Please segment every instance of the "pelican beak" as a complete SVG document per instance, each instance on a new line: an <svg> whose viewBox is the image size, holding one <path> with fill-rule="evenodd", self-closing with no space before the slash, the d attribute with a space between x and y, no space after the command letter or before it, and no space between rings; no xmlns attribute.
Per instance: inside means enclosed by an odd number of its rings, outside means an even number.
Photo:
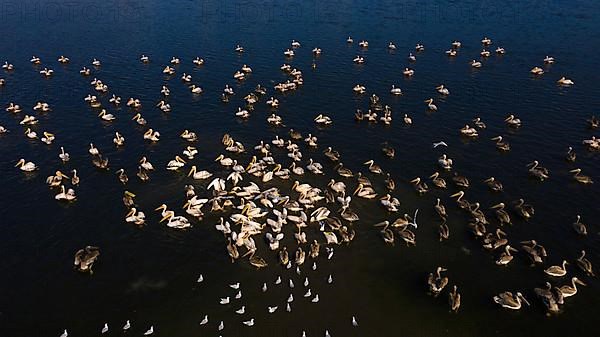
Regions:
<svg viewBox="0 0 600 337"><path fill-rule="evenodd" d="M166 209L166 206L162 205L158 207L154 210L157 211L161 210Z"/></svg>
<svg viewBox="0 0 600 337"><path fill-rule="evenodd" d="M410 181L412 183L417 183L419 180L419 178L416 178Z"/></svg>
<svg viewBox="0 0 600 337"><path fill-rule="evenodd" d="M161 223L168 219L173 217L173 214L168 214L164 216L160 221L160 223Z"/></svg>
<svg viewBox="0 0 600 337"><path fill-rule="evenodd" d="M460 192L458 192L454 194L449 197L455 197L460 196Z"/></svg>
<svg viewBox="0 0 600 337"><path fill-rule="evenodd" d="M135 211L136 210L132 209L127 213L126 217L129 217L133 215Z"/></svg>
<svg viewBox="0 0 600 337"><path fill-rule="evenodd" d="M187 201L183 206L183 208L186 208L191 205L190 201Z"/></svg>
<svg viewBox="0 0 600 337"><path fill-rule="evenodd" d="M136 195L128 191L123 192L126 194L124 195L130 196L128 197L134 198Z"/></svg>
<svg viewBox="0 0 600 337"><path fill-rule="evenodd" d="M492 209L496 209L501 207L503 205L500 203L495 205L494 205L490 208Z"/></svg>
<svg viewBox="0 0 600 337"><path fill-rule="evenodd" d="M188 174L188 177L195 173L196 171L196 167L194 166L193 165Z"/></svg>
<svg viewBox="0 0 600 337"><path fill-rule="evenodd" d="M353 195L355 195L361 190L362 190L363 187L359 184L358 186L353 193Z"/></svg>

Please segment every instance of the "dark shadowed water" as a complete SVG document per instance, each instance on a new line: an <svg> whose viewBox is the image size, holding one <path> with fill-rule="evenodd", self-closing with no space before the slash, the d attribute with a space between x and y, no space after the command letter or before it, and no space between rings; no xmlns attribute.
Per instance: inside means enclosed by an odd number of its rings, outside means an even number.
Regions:
<svg viewBox="0 0 600 337"><path fill-rule="evenodd" d="M579 271L574 262L582 248L600 269L600 231L598 186L576 184L568 171L577 166L594 179L600 180L598 155L587 151L580 142L596 134L586 128L586 118L598 113L599 93L600 4L590 1L534 1L501 3L496 1L265 1L111 1L104 3L0 0L0 60L15 64L15 72L0 72L7 85L0 89L0 107L14 101L25 109L18 115L2 112L0 123L12 132L0 136L0 336L59 336L66 327L70 336L97 336L106 321L110 327L109 336L119 336L126 319L133 323L129 335L139 336L152 324L157 336L297 336L323 336L326 328L334 336L596 336L599 332L596 320L600 305L600 283ZM328 145L339 151L346 167L367 172L363 162L372 158L397 181L402 213L419 209L417 247L386 246L372 223L394 218L373 201L352 201L362 220L353 225L358 234L352 245L336 247L334 259L319 258L317 271L302 267L322 301L314 304L302 297L304 277L276 265L276 256L261 243L259 249L271 266L258 272L245 261L230 264L222 235L213 228L219 215L210 215L186 232L167 228L152 210L163 202L181 214L184 185L194 182L183 174L162 169L186 145L178 134L187 128L199 134L197 167L225 175L213 159L223 151L219 139L227 132L250 148L260 141L287 135L287 129L267 126L268 108L260 103L248 122L234 118L243 96L260 83L269 88L287 78L278 68L284 61L304 71L304 84L299 91L277 95L285 125L318 136L320 148L302 152L325 165L328 176L333 169L321 151ZM487 252L468 230L466 217L449 197L457 188L417 196L408 180L435 172L441 151L430 144L445 139L455 170L472 180L466 197L487 207L523 197L537 208L534 218L526 223L513 214L514 226L506 228L511 244L534 238L550 252L545 265L532 267L522 251L505 269L494 264L497 253ZM144 118L163 135L157 144L146 143L128 108L108 105L109 94L99 96L118 120L105 124L82 99L94 90L78 71L95 57L104 63L91 74L109 85L111 94L142 99ZM568 260L568 276L577 275L588 284L567 301L559 314L548 317L532 290L547 281L543 268ZM359 82L395 111L392 126L354 122L353 111L368 108L368 95L358 96L350 89ZM463 301L458 314L449 313L446 292L436 299L427 294L426 276L439 265L447 267L451 285L458 285ZM44 180L57 169L68 172L76 167L81 178L76 203L57 203ZM131 176L128 187L149 219L143 230L125 224L121 185L113 172L123 166ZM51 146L25 138L19 122L38 100L49 102L54 111L34 114L41 120L34 130L55 132L57 139ZM100 246L102 252L91 277L72 270L73 253L87 244ZM533 305L515 313L503 310L491 301L494 295L506 290L523 292ZM432 207L438 196L449 208L450 241L438 242L438 219ZM491 55L476 71L467 62L478 57L484 35L507 50L504 56ZM457 130L478 115L488 124L475 141L461 139ZM111 170L105 173L93 168L87 149L91 141L110 159ZM543 183L529 178L525 165L535 158L551 170L551 178ZM145 155L159 168L145 184L134 177L138 159ZM164 114L155 107L163 83L170 84L172 113ZM401 74L417 41L427 48L418 54L413 79ZM219 305L219 298L236 294L226 284L242 282L243 298L229 305ZM558 59L540 78L528 74L547 54ZM206 93L194 97L178 78L186 71ZM28 61L34 54L56 73L45 80ZM504 183L505 193L491 194L482 180L492 175ZM36 173L24 174L13 166L21 157L40 165ZM513 147L508 154L499 153L490 138L503 134ZM248 80L236 84L231 75L245 63L254 69ZM174 55L182 59L175 76L166 77L160 72ZM578 236L571 227L578 213L589 227L587 237ZM450 59L443 53L455 38L464 42L457 58ZM311 119L323 112L334 119L333 125L320 130ZM525 123L519 130L508 129L502 120L512 112ZM218 99L225 84L232 85L237 93L226 106ZM284 59L283 52L294 38L302 43L293 59ZM387 159L379 150L386 140L398 150L395 160ZM579 154L576 164L568 164L563 158L569 145ZM117 150L111 142L116 130L126 138L126 146ZM295 280L296 288L272 284L278 275ZM440 111L429 114L422 100L434 97ZM57 157L61 145L71 154L71 161L63 165ZM443 82L452 93L444 99L433 89ZM555 84L564 75L577 83L568 89ZM291 291L295 296L292 313L285 312L285 300ZM290 229L284 241L291 252L297 248ZM393 83L405 92L400 98L388 94ZM70 57L72 63L62 66L56 60L61 53ZM325 185L326 179L308 177L298 180ZM196 68L190 61L200 55L207 62ZM358 53L367 59L363 66L351 62ZM409 113L414 125L404 126L401 115ZM384 178L370 176L381 193ZM315 60L310 49L319 46L324 53ZM369 50L359 50L358 40L368 39ZM235 157L245 164L254 153L250 152ZM242 55L232 52L238 42L247 49ZM253 316L257 324L250 328L240 323ZM197 325L206 313L211 318L208 326ZM142 53L151 57L149 65L138 61ZM270 316L266 308L275 304L280 309ZM399 49L389 52L387 42L394 41ZM312 227L308 238L323 238ZM233 313L245 303L247 315ZM195 183L198 192L204 194L205 183ZM553 279L553 284L566 284L569 278ZM269 282L269 292L261 293L262 282ZM219 333L216 326L223 319L226 328ZM195 281L201 272L206 280L198 285ZM359 328L351 325L351 316L358 318ZM325 281L330 273L335 277L332 286ZM351 46L345 42L349 34L356 40ZM287 189L291 184L270 183Z"/></svg>

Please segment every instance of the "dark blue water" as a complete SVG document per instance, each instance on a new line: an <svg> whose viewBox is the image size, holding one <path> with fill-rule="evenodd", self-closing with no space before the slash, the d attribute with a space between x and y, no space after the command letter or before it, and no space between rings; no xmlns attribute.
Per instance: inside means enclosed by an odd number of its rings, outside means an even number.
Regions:
<svg viewBox="0 0 600 337"><path fill-rule="evenodd" d="M12 132L0 136L0 257L0 336L58 336L66 328L71 336L95 336L107 321L112 336L122 335L120 328L128 318L133 323L129 334L140 335L152 324L157 336L302 336L323 336L326 328L334 336L380 336L597 335L596 312L600 309L598 280L584 276L573 263L583 248L594 265L600 266L598 187L574 183L569 170L578 166L595 180L600 180L598 154L588 152L580 143L596 134L586 128L586 119L599 111L597 48L600 44L600 5L593 2L539 1L500 3L489 1L451 2L342 1L337 3L274 1L130 1L94 2L2 1L0 59L15 64L15 72L0 72L7 84L0 90L0 107L14 101L25 109L18 115L2 112L0 123ZM373 159L399 183L394 195L402 201L401 213L420 210L416 247L385 246L372 223L394 218L373 201L353 200L353 208L362 219L354 225L358 237L348 246L339 246L332 261L320 256L317 271L302 267L322 301L314 304L302 297L304 277L276 265L276 258L259 239L259 252L272 266L258 272L245 261L229 263L222 235L213 228L220 215L209 215L187 232L167 228L152 210L163 202L182 214L183 186L193 182L183 174L166 171L163 166L187 145L178 136L184 128L197 132L199 154L192 164L220 175L227 174L212 160L223 151L220 140L226 132L251 149L257 142L287 135L287 128L272 128L265 122L270 110L261 102L247 122L234 118L243 96L259 83L268 88L287 78L278 68L284 61L303 71L305 84L297 91L277 96L285 126L319 137L319 150L302 149L304 156L325 164L328 177L334 172L321 150L330 145L340 152L345 166L366 173L365 160ZM453 169L472 180L466 197L487 207L502 201L508 203L522 197L537 208L535 217L527 223L513 215L514 225L506 229L513 247L521 240L536 239L550 252L545 265L532 267L522 251L505 269L494 265L496 255L485 251L469 231L466 217L449 197L457 188L417 196L408 180L433 174L441 150L431 148L432 141L445 140L450 146L443 151L456 161ZM569 259L568 276L577 275L588 284L567 301L559 314L548 317L532 290L548 280L542 269ZM368 108L368 95L357 96L350 89L359 82L394 109L392 126L354 122L353 111ZM446 293L436 299L427 294L426 278L439 264L447 268L451 285L458 285L463 304L457 314L449 313ZM67 172L76 167L81 178L76 203L59 204L43 181L57 169ZM142 141L143 128L133 122L128 107L115 108L107 103L111 93L142 100L142 116L163 135L157 145ZM136 200L149 219L142 230L124 223L123 188L113 173L123 166L131 177L126 189L138 194ZM41 122L33 130L55 132L57 140L50 146L26 139L19 122L38 100L47 101L54 111L35 114ZM88 83L95 76L109 85L110 93L98 97L118 119L112 123L103 123L82 99L94 90ZM102 248L94 275L79 274L72 269L73 254L88 243ZM492 296L506 290L523 292L533 306L511 313L492 303ZM481 69L473 70L467 62L478 58L484 35L506 49L506 55L486 58ZM432 207L437 196L448 206L451 240L438 242L438 219ZM476 116L488 124L476 141L459 138L458 130ZM551 178L544 183L529 178L525 165L535 158L551 170ZM94 169L87 148L91 141L110 159L110 172ZM143 184L134 175L140 157L146 155L159 169ZM425 43L426 50L418 55L413 79L401 75L416 42ZM163 84L170 86L172 113L164 114L154 107ZM227 284L241 281L244 297L230 306L218 305L219 298L236 294ZM20 157L35 162L41 170L27 175L13 167ZM492 175L504 183L505 192L493 195L481 181ZM529 69L542 65L545 54L557 58L542 77L531 77ZM206 93L195 97L178 77L185 71ZM578 213L588 226L589 235L580 238L571 227ZM503 134L513 150L499 154L490 138ZM245 63L254 69L247 81L235 82L231 76ZM171 78L160 72L174 55L183 60ZM519 130L508 129L502 120L512 112L525 123ZM443 53L456 38L464 42L457 58L450 59ZM311 120L321 112L335 120L331 127L317 128ZM303 43L291 61L282 55L293 38ZM396 159L386 159L379 149L386 141L397 149ZM219 101L225 83L237 92L228 105ZM295 280L296 289L272 284L278 275ZM117 150L111 142L116 130L126 138L126 146ZM569 145L579 154L575 164L568 164L563 157ZM423 100L433 96L440 111L427 113ZM296 298L292 313L285 312L285 300L291 291ZM62 145L73 158L65 165L57 158ZM568 89L554 82L565 75L577 83ZM434 91L443 82L452 93L444 99ZM324 185L329 179L306 176L298 180ZM46 65L56 72L46 80L37 72ZM384 191L383 178L370 175L379 193ZM284 241L290 251L297 249L290 230ZM395 98L388 93L393 83L405 93ZM93 68L90 79L78 74L81 66ZM27 62L34 54L42 59L41 68ZM408 112L414 125L404 127L401 116ZM240 322L254 316L257 324L249 329ZM190 61L200 55L207 63L197 68ZM356 55L364 55L366 63L359 66L351 62ZM63 53L72 60L67 66L55 61ZM245 164L254 153L250 152L234 157ZM323 237L313 228L307 231L310 240ZM98 70L90 66L94 56L104 63ZM233 312L244 304L248 313L241 317ZM197 325L206 313L211 317L208 326ZM357 46L362 38L371 44L366 51ZM311 48L322 47L323 54L315 59ZM138 61L142 53L152 58L148 65ZM240 43L247 51L240 55L232 51ZM550 280L555 284L567 284L568 277ZM275 305L280 309L270 316L265 308ZM386 47L391 40L399 47L391 53ZM198 193L204 194L205 183L195 183ZM269 282L269 292L261 293L262 282ZM226 328L219 334L217 324L223 319ZM200 273L206 278L201 285L194 283ZM352 328L351 317L356 316L360 325ZM332 286L325 281L330 273L335 277ZM356 40L351 46L345 42L349 34ZM291 184L272 183L286 190ZM274 152L281 161L285 152ZM345 180L352 189L357 183Z"/></svg>

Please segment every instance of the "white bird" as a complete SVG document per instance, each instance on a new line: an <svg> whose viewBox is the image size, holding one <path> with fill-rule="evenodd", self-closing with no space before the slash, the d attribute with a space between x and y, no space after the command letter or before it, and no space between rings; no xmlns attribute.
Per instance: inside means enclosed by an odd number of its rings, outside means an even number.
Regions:
<svg viewBox="0 0 600 337"><path fill-rule="evenodd" d="M230 284L229 287L233 288L231 289L237 289L235 290L239 289L240 285L240 283L238 282L234 284Z"/></svg>
<svg viewBox="0 0 600 337"><path fill-rule="evenodd" d="M331 337L331 335L330 335L328 330L326 330L325 333L325 337Z"/></svg>
<svg viewBox="0 0 600 337"><path fill-rule="evenodd" d="M196 282L199 283L203 282L204 279L202 274L200 274Z"/></svg>
<svg viewBox="0 0 600 337"><path fill-rule="evenodd" d="M224 298L221 298L220 300L220 304L229 304L230 302L230 298L228 297Z"/></svg>
<svg viewBox="0 0 600 337"><path fill-rule="evenodd" d="M218 327L219 332L220 331L224 329L224 322L222 321L220 321L220 323Z"/></svg>
<svg viewBox="0 0 600 337"><path fill-rule="evenodd" d="M442 146L447 147L448 145L443 141L439 141L441 142L434 142L433 144L433 148L437 148L438 146Z"/></svg>
<svg viewBox="0 0 600 337"><path fill-rule="evenodd" d="M331 274L330 274L327 281L328 284L332 284L333 283L333 279Z"/></svg>
<svg viewBox="0 0 600 337"><path fill-rule="evenodd" d="M239 291L238 292L235 296L236 299L240 299L242 297L242 293L241 290Z"/></svg>
<svg viewBox="0 0 600 337"><path fill-rule="evenodd" d="M294 298L293 299L293 294L290 294L287 300L288 304L289 303L293 302Z"/></svg>
<svg viewBox="0 0 600 337"><path fill-rule="evenodd" d="M292 279L289 279L289 286L290 288L294 288L294 284Z"/></svg>
<svg viewBox="0 0 600 337"><path fill-rule="evenodd" d="M144 334L146 336L150 335L154 333L154 329L152 325Z"/></svg>
<svg viewBox="0 0 600 337"><path fill-rule="evenodd" d="M245 306L242 306L240 309L236 310L236 313L241 315L245 313Z"/></svg>
<svg viewBox="0 0 600 337"><path fill-rule="evenodd" d="M352 324L354 327L358 327L358 323L355 317L353 315L352 320Z"/></svg>
<svg viewBox="0 0 600 337"><path fill-rule="evenodd" d="M262 292L266 292L267 290L267 284L265 283L263 283L262 290Z"/></svg>
<svg viewBox="0 0 600 337"><path fill-rule="evenodd" d="M317 294L311 301L312 303L316 303L319 302L319 295Z"/></svg>
<svg viewBox="0 0 600 337"><path fill-rule="evenodd" d="M312 269L314 272L317 268L317 266L316 262L313 262Z"/></svg>
<svg viewBox="0 0 600 337"><path fill-rule="evenodd" d="M291 312L292 308L291 310L291 306L288 302L286 305L286 310L287 312Z"/></svg>
<svg viewBox="0 0 600 337"><path fill-rule="evenodd" d="M67 337L68 335L68 333L66 329L64 331L60 336L61 337Z"/></svg>
<svg viewBox="0 0 600 337"><path fill-rule="evenodd" d="M109 329L108 326L108 325L109 324L105 323L101 331L102 334L107 333Z"/></svg>
<svg viewBox="0 0 600 337"><path fill-rule="evenodd" d="M276 285L277 283L277 285L281 283L281 278L279 275L275 282Z"/></svg>
<svg viewBox="0 0 600 337"><path fill-rule="evenodd" d="M274 313L278 308L278 306L270 307L269 305L268 310L269 313Z"/></svg>
<svg viewBox="0 0 600 337"><path fill-rule="evenodd" d="M307 298L311 296L312 294L311 295L311 291L309 288L306 293L304 295L305 298Z"/></svg>
<svg viewBox="0 0 600 337"><path fill-rule="evenodd" d="M130 329L131 327L130 321L128 319L122 329L126 331Z"/></svg>
<svg viewBox="0 0 600 337"><path fill-rule="evenodd" d="M244 321L243 324L245 324L247 326L253 326L254 324L254 320L253 318L248 321Z"/></svg>
<svg viewBox="0 0 600 337"><path fill-rule="evenodd" d="M208 323L208 315L205 315L201 322L200 321L200 325L204 325Z"/></svg>
<svg viewBox="0 0 600 337"><path fill-rule="evenodd" d="M309 283L309 281L307 277L306 277L304 282L304 286L307 287L308 287Z"/></svg>

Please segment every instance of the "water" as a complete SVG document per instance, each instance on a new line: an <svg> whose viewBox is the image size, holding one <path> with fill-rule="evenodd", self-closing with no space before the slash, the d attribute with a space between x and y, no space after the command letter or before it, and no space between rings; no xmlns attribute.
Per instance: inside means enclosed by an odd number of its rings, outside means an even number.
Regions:
<svg viewBox="0 0 600 337"><path fill-rule="evenodd" d="M303 329L311 336L322 336L327 328L333 336L471 336L494 335L596 335L595 318L600 287L595 279L582 277L588 285L566 302L561 313L548 318L532 291L547 280L540 266L532 267L521 252L506 269L494 265L495 255L485 251L467 230L467 218L448 197L457 188L417 196L408 181L416 176L429 177L441 152L430 148L433 141L445 140L450 146L444 150L455 162L455 170L472 180L466 197L487 207L523 197L537 208L535 217L527 223L513 216L515 225L507 229L511 244L534 238L550 251L546 266L570 260L569 275L583 276L573 262L583 248L594 265L600 265L597 185L585 186L573 182L563 153L572 145L579 156L575 165L598 181L598 157L582 148L581 141L594 135L584 124L599 104L596 48L599 41L599 5L591 2L538 1L498 5L494 2L376 2L356 0L338 3L271 1L162 1L94 3L1 2L3 39L0 56L15 64L15 72L0 74L8 83L0 92L0 107L14 100L29 112L38 99L48 102L54 111L39 115L38 134L47 130L56 134L57 140L51 147L21 136L20 115L1 114L0 123L12 132L1 137L0 250L0 336L57 336L67 327L70 336L98 336L105 321L110 325L109 335L118 335L126 319L132 320L132 333L139 336L152 324L158 336L215 336L219 320L226 321L222 336L300 336ZM245 262L229 263L222 236L213 228L219 216L211 215L188 231L167 229L152 210L164 202L179 212L184 201L183 185L192 182L182 174L162 169L185 145L178 136L185 127L199 134L197 166L223 175L213 159L223 151L219 140L226 131L248 147L288 132L266 126L267 108L261 103L247 122L233 118L243 96L259 82L269 88L286 77L278 68L285 61L304 71L305 85L296 92L277 96L281 102L279 112L287 126L319 137L319 150L303 150L303 154L325 164L328 176L333 170L321 151L327 145L341 152L345 167L366 172L362 162L372 158L391 174L399 185L395 194L402 202L401 213L420 210L416 247L386 246L371 224L394 217L372 201L352 201L361 219L354 227L358 236L350 246L339 246L332 261L319 257L317 271L302 267L322 301L314 304L303 298L303 278L276 265L276 257L260 242L259 251L272 266L259 272ZM125 99L132 96L142 99L144 118L163 135L158 145L141 141L144 129L131 122L128 108L108 109L119 118L113 123L103 123L81 99L93 91L78 71L95 56L104 64L92 73ZM391 127L354 122L353 110L367 107L368 95L356 96L350 89L359 82L393 108L395 119ZM458 314L449 313L446 293L435 299L426 294L426 278L439 264L449 269L450 285L458 284L463 303ZM82 179L75 204L58 204L43 180L58 168L64 172L76 167ZM131 176L127 189L136 192L138 204L150 218L142 230L124 223L123 189L113 172L123 166ZM73 252L89 243L102 248L93 276L78 274L71 267ZM533 305L518 312L501 311L490 298L505 290L522 291ZM484 34L508 50L505 56L492 55L479 70L472 70L467 61L477 57ZM451 240L439 244L437 237L438 220L432 208L437 196L448 206ZM489 125L475 141L460 140L457 130L477 115ZM110 159L111 172L101 172L92 167L86 148L91 141ZM159 168L145 185L135 178L136 161L145 154ZM525 164L536 159L551 170L551 179L543 183L528 178ZM426 51L418 55L415 78L405 79L401 73L416 42L425 43ZM173 113L164 114L154 107L162 83L169 83ZM272 284L279 274L296 282L292 314L284 311L289 288ZM53 78L43 80L28 60L34 54L56 71ZM559 60L539 79L527 72L549 54ZM236 294L226 284L242 282L243 299L227 306L218 305L219 298ZM206 91L202 96L193 96L178 78L185 71ZM34 161L42 169L25 175L12 166L21 157ZM492 195L481 181L492 175L504 183L505 193ZM508 154L498 153L489 138L503 134L513 147ZM245 63L255 70L246 82L235 83L231 75ZM160 71L173 55L183 59L171 80ZM571 230L576 214L581 214L590 234L582 239ZM464 43L457 59L448 59L443 52L455 38ZM293 60L285 60L282 53L293 38L303 43ZM525 122L520 130L508 130L502 120L512 112ZM238 93L227 106L219 101L220 91L227 82ZM312 120L319 112L333 117L334 125L317 129ZM379 150L385 140L397 148L396 159L388 160ZM422 100L433 96L440 109L437 113L426 113ZM554 82L563 74L575 80L576 86L561 89ZM115 130L126 138L126 146L118 150L111 144ZM63 167L56 156L63 145L73 159ZM442 82L452 91L450 97L440 98L433 89ZM392 84L401 87L405 95L393 98L388 93ZM193 67L190 61L198 55L207 60L204 67ZM291 231L283 241L291 252L296 249ZM62 67L55 60L61 54L71 57L71 63ZM357 66L350 61L358 54L366 56L366 64ZM411 114L413 126L402 125L402 112ZM238 42L248 50L240 56L231 50ZM250 329L240 323L251 316L258 322ZM248 314L240 317L232 312L244 303ZM371 177L378 191L383 191L383 178ZM371 42L368 50L357 49L360 38ZM137 60L143 52L153 60L146 66ZM323 55L314 60L310 49L323 47ZM208 326L197 325L206 313L211 317ZM399 49L390 53L385 46L393 40ZM279 305L277 313L268 315L266 307ZM352 46L344 42L349 33L356 39ZM353 314L360 321L357 329L350 324ZM269 281L269 291L264 295L259 288ZM206 280L198 286L195 281L201 272ZM299 180L314 183L324 180L307 177ZM320 237L314 229L308 231L309 239ZM326 283L328 274L335 276L333 286ZM247 163L251 152L237 157ZM563 285L566 278L552 282Z"/></svg>

